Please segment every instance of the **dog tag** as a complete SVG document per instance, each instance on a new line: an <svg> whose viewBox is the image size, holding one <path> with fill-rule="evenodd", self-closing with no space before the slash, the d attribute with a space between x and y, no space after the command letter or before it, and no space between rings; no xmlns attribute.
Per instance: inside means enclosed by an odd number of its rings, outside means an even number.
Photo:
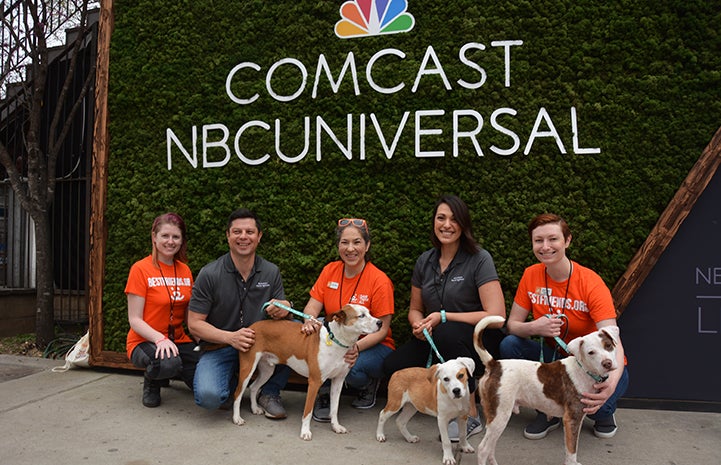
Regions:
<svg viewBox="0 0 721 465"><path fill-rule="evenodd" d="M331 340L329 335L327 335L326 338L326 344L327 346L331 346L332 344L332 340Z"/></svg>

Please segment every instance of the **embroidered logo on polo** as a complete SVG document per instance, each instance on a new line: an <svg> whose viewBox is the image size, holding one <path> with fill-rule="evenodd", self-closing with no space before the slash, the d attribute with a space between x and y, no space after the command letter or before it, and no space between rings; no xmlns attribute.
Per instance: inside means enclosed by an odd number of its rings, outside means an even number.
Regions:
<svg viewBox="0 0 721 465"><path fill-rule="evenodd" d="M270 287L270 283L261 281L260 281L256 284L256 288L266 288Z"/></svg>
<svg viewBox="0 0 721 465"><path fill-rule="evenodd" d="M406 0L350 0L342 4L340 8L340 15L342 19L335 24L335 32L336 36L343 39L401 33L409 32L415 26L415 19L407 10L408 6Z"/></svg>

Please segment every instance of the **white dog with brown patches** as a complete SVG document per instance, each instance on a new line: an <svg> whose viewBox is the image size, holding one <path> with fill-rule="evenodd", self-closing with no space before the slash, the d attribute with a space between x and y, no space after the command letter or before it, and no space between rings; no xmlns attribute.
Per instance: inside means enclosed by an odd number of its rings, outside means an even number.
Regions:
<svg viewBox="0 0 721 465"><path fill-rule="evenodd" d="M428 415L436 416L442 444L444 465L452 465L456 463L448 433L448 424L453 418L458 418L458 423L465 426L459 428L459 444L463 452L471 453L475 450L467 441L465 425L470 407L470 397L468 381L476 366L472 358L460 357L441 364L436 364L429 368L412 367L395 372L389 380L387 404L379 415L376 437L379 442L385 442L384 425L386 421L400 410L403 409L396 419L396 423L404 438L410 443L419 442L419 437L410 433L407 428L408 423L417 411Z"/></svg>
<svg viewBox="0 0 721 465"><path fill-rule="evenodd" d="M476 324L474 335L474 345L487 370L480 382L481 401L487 423L485 435L478 448L478 465L496 465L495 450L498 439L504 430L512 413L519 413L519 405L534 408L551 416L559 417L563 419L566 453L564 465L580 465L577 461L577 451L580 429L585 415L581 401L582 393L593 391L593 385L600 379L607 377L610 371L617 369L616 352L619 330L618 326L608 326L582 337L575 338L568 345L569 357L550 363L543 363L520 359L494 360L483 346L482 335L484 328L490 324L503 322L504 318L497 316L484 317Z"/></svg>
<svg viewBox="0 0 721 465"><path fill-rule="evenodd" d="M298 373L309 378L300 437L304 440L312 440L310 425L313 406L318 390L326 379L331 379L330 401L331 425L334 432L342 434L347 432L346 428L339 424L337 413L343 382L351 367L344 361L344 355L357 341L361 335L377 332L382 326L382 321L372 316L365 306L354 304L348 304L332 315L330 321L326 321L319 331L309 335L301 333L301 325L297 322L285 320L265 320L257 322L250 326L255 332L255 344L246 352L239 352L239 383L234 395L233 414L233 422L238 425L243 425L245 421L240 414L240 404L245 389L257 367L258 375L250 387L251 411L258 416L265 412L257 403L257 395L259 390L272 375L276 364L285 364Z"/></svg>

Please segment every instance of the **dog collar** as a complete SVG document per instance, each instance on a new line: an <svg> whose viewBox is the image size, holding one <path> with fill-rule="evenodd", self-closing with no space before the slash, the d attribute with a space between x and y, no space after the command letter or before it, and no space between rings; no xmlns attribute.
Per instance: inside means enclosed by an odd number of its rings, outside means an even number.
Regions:
<svg viewBox="0 0 721 465"><path fill-rule="evenodd" d="M336 338L329 326L329 324L327 320L323 323L328 333L326 337L326 344L330 346L333 342L340 346L347 349L349 348L349 346L342 343Z"/></svg>
<svg viewBox="0 0 721 465"><path fill-rule="evenodd" d="M586 373L588 375L592 378L598 383L600 383L604 382L608 379L608 375L599 375L591 372L585 369L581 363L576 359L578 366L582 368Z"/></svg>
<svg viewBox="0 0 721 465"><path fill-rule="evenodd" d="M591 372L585 369L578 359L576 357L576 362L580 368L584 370L586 373L588 375L598 383L604 382L608 379L608 375L599 375ZM555 337L556 342L560 348L566 352L566 353L570 354L567 346L563 340L558 337ZM543 354L543 350L541 350L541 357Z"/></svg>

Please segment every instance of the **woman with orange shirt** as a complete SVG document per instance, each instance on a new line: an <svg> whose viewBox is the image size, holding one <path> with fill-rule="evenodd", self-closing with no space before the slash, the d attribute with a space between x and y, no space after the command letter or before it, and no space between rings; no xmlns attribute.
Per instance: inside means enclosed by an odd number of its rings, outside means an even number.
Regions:
<svg viewBox="0 0 721 465"><path fill-rule="evenodd" d="M151 231L152 254L132 265L125 290L127 297L130 329L127 336L126 347L128 357L134 365L145 370L142 403L147 407L158 407L161 401L160 387L167 384L169 379L178 376L192 389L195 369L199 353L194 351L195 345L183 328L194 279L187 264L187 242L184 220L176 213L166 213L155 218Z"/></svg>
<svg viewBox="0 0 721 465"><path fill-rule="evenodd" d="M384 358L394 350L394 342L392 338L390 325L394 310L393 284L386 274L370 262L368 253L371 245L369 229L366 221L362 219L346 218L339 220L336 230L336 243L340 260L334 261L325 266L310 292L310 299L304 310L306 314L316 317L324 310L326 318L330 317L346 304L361 304L368 308L371 314L382 321L382 328L377 332L361 337L357 343L346 352L345 359L352 367L345 380L348 386L359 390L358 398L351 404L356 408L367 409L374 407L380 379L383 375L382 367ZM319 392L312 417L317 421L326 422L330 420L328 387L324 385ZM319 326L309 320L304 323L302 330L307 335L319 330Z"/></svg>
<svg viewBox="0 0 721 465"><path fill-rule="evenodd" d="M567 344L573 339L590 333L606 326L617 326L615 309L610 291L600 276L593 271L569 259L566 254L572 238L569 226L559 215L545 213L537 216L529 223L528 230L534 254L540 263L528 267L521 278L507 322L508 336L500 343L501 358L526 359L548 361L568 355L556 344L556 336ZM617 347L618 364L625 369L612 371L608 379L595 385L596 392L583 394L582 402L586 405L585 411L594 422L594 434L601 438L612 438L617 430L614 414L618 398L625 392L629 382L623 347L620 340ZM529 439L540 439L561 425L559 418L550 418L539 412L536 419L524 429L524 436ZM543 342L529 339L533 336L542 336Z"/></svg>

